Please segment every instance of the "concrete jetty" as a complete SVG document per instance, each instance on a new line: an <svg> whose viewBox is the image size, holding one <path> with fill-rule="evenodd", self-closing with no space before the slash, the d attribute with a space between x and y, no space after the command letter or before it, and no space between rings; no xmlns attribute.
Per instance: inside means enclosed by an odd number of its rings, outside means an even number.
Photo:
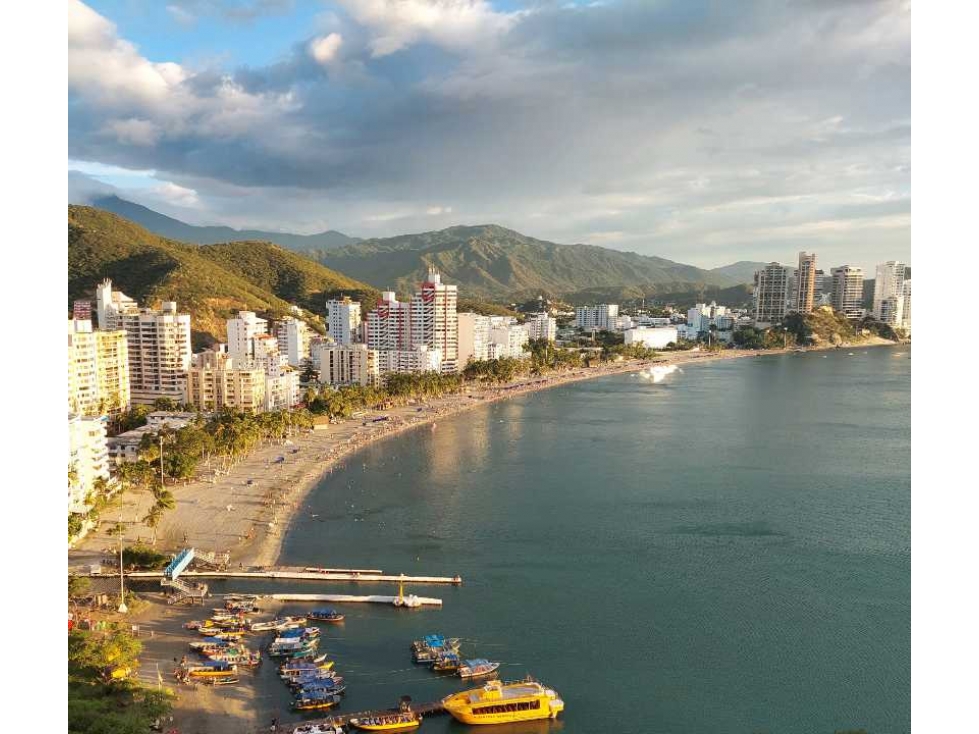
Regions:
<svg viewBox="0 0 979 734"><path fill-rule="evenodd" d="M284 594L266 594L261 597L286 602L321 602L344 603L376 603L392 605L398 597L391 595L362 595L286 593ZM417 601L423 606L436 606L441 607L443 603L440 598L416 597Z"/></svg>
<svg viewBox="0 0 979 734"><path fill-rule="evenodd" d="M239 570L228 569L224 570L209 570L183 571L182 578L266 579L358 582L368 583L385 582L389 583L462 585L461 576L449 577L418 575L404 575L364 573L345 571L311 571L300 569L279 569ZM134 579L147 578L162 578L163 572L157 571L135 571L126 573L127 577Z"/></svg>

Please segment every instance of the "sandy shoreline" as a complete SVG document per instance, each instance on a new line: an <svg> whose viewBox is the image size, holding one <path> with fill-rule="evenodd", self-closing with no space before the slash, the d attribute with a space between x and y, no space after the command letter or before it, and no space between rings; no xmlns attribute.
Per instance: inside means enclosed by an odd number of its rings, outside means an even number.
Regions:
<svg viewBox="0 0 979 734"><path fill-rule="evenodd" d="M230 553L232 565L269 566L277 563L287 530L311 490L326 476L344 465L345 459L370 444L449 416L512 397L585 380L642 370L652 365L686 365L788 353L791 349L760 352L739 351L662 353L653 361L629 361L544 376L524 378L505 386L475 387L463 393L349 419L325 429L292 438L289 443L264 445L225 473L217 465L204 470L212 475L171 487L178 506L166 514L157 532L156 546L162 553L190 546L206 552ZM124 494L118 506L105 513L100 530L89 535L79 546L68 553L71 566L95 562L119 546L120 538L107 536L104 531L120 521L127 525L124 542L152 541L153 532L140 522L154 501L150 492ZM345 567L343 557L322 559L321 566ZM384 423L370 423L370 417L382 414L390 417ZM891 344L856 344L853 348Z"/></svg>

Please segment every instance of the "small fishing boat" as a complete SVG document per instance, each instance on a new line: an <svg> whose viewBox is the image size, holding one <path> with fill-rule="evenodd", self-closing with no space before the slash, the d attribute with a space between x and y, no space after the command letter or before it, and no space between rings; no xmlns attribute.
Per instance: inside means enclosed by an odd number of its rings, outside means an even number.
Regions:
<svg viewBox="0 0 979 734"><path fill-rule="evenodd" d="M344 683L344 678L335 674L330 671L317 671L315 672L306 672L299 675L284 679L287 685L294 689L300 689L309 686L316 687L318 683L331 682L326 685L339 685Z"/></svg>
<svg viewBox="0 0 979 734"><path fill-rule="evenodd" d="M411 648L414 663L431 663L435 661L438 656L443 653L450 652L458 653L459 649L459 638L451 638L447 639L440 635L427 635L421 640L417 640L413 642Z"/></svg>
<svg viewBox="0 0 979 734"><path fill-rule="evenodd" d="M340 696L332 693L320 693L316 693L302 694L293 700L292 707L296 710L302 711L327 709L337 705L341 700Z"/></svg>
<svg viewBox="0 0 979 734"><path fill-rule="evenodd" d="M221 677L202 678L200 682L205 685L212 685L216 686L223 685L231 685L239 683L239 678L235 676L225 676Z"/></svg>
<svg viewBox="0 0 979 734"><path fill-rule="evenodd" d="M292 730L292 734L345 734L343 727L331 720L321 723L300 725Z"/></svg>
<svg viewBox="0 0 979 734"><path fill-rule="evenodd" d="M338 623L344 620L344 615L334 609L318 609L312 611L307 615L310 620L327 622L330 623Z"/></svg>
<svg viewBox="0 0 979 734"><path fill-rule="evenodd" d="M402 713L350 719L349 724L362 731L405 731L418 728L422 720L421 716L413 712Z"/></svg>
<svg viewBox="0 0 979 734"><path fill-rule="evenodd" d="M182 669L187 676L196 678L198 677L225 676L237 673L237 665L221 661L202 661L201 663L184 665Z"/></svg>
<svg viewBox="0 0 979 734"><path fill-rule="evenodd" d="M446 651L438 654L431 665L432 670L436 672L454 672L460 669L460 657L458 653L453 651Z"/></svg>
<svg viewBox="0 0 979 734"><path fill-rule="evenodd" d="M458 675L464 679L482 677L490 675L496 672L500 666L500 662L492 662L485 659L473 659L464 661L458 668Z"/></svg>

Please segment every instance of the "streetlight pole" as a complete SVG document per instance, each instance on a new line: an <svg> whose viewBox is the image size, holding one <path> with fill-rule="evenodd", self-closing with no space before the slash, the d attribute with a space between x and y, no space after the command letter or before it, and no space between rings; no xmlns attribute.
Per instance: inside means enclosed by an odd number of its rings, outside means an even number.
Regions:
<svg viewBox="0 0 979 734"><path fill-rule="evenodd" d="M161 490L161 494L165 487L164 471L163 448L163 435L162 430L159 434L160 450L160 468Z"/></svg>

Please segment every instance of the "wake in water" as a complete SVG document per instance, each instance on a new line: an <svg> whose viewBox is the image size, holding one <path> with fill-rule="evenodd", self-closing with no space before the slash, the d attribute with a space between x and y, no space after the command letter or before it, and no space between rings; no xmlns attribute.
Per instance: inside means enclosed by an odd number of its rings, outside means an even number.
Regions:
<svg viewBox="0 0 979 734"><path fill-rule="evenodd" d="M682 372L678 366L674 364L668 365L658 365L650 367L649 369L640 371L638 375L641 379L651 380L654 384L662 382L667 376L676 372Z"/></svg>

